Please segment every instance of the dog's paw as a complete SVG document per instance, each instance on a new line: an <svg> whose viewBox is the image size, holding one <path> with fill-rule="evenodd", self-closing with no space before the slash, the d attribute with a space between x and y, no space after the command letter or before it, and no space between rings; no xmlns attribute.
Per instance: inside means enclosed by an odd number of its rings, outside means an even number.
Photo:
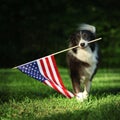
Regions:
<svg viewBox="0 0 120 120"><path fill-rule="evenodd" d="M82 102L88 98L88 93L84 92L80 92L76 94L76 99L81 102Z"/></svg>

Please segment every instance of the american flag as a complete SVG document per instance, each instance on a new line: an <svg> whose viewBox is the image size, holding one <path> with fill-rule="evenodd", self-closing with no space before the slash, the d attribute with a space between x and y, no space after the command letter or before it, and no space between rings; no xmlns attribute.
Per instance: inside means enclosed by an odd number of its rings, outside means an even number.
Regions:
<svg viewBox="0 0 120 120"><path fill-rule="evenodd" d="M63 83L57 67L56 62L54 56L55 55L50 55L45 57L32 61L27 63L19 66L17 68L21 71L29 76L38 80L51 87L68 98L70 98L74 97L73 93L72 93L66 89L66 88Z"/></svg>

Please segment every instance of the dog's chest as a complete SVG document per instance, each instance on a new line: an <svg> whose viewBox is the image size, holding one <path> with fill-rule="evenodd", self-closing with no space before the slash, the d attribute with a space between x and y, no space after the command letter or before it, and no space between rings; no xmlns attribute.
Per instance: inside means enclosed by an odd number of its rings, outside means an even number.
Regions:
<svg viewBox="0 0 120 120"><path fill-rule="evenodd" d="M86 79L86 78L90 79L94 72L97 66L97 61L98 63L97 58L98 56L97 51L96 49L93 53L92 51L89 47L85 49L79 49L78 47L77 52L78 53L74 54L74 58L75 57L81 61L82 61L89 64L90 66L89 67L85 67L84 70L84 74L83 78Z"/></svg>
<svg viewBox="0 0 120 120"><path fill-rule="evenodd" d="M89 64L90 65L96 64L97 63L97 59L98 55L97 54L97 50L96 50L92 52L92 50L88 47L84 49L79 49L78 47L77 52L75 55L76 58L77 56L77 60L78 59Z"/></svg>

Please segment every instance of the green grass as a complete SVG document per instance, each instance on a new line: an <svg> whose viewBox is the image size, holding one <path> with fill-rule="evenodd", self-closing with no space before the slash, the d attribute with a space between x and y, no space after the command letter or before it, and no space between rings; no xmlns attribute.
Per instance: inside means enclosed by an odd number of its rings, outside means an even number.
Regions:
<svg viewBox="0 0 120 120"><path fill-rule="evenodd" d="M1 69L0 72L0 120L69 120L119 120L120 118L120 72L119 74L120 69L103 69L99 70L95 77L93 81L89 99L81 103L81 102L76 101L76 99L68 99L58 93L49 87L44 85L38 81L33 79L29 77L17 70L5 69ZM60 68L60 72L63 79L63 81L66 87L72 92L72 88L70 79L66 68Z"/></svg>

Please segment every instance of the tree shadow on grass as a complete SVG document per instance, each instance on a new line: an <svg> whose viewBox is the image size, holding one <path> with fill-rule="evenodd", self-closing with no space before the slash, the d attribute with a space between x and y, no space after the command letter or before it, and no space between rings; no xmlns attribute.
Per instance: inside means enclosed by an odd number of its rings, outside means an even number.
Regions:
<svg viewBox="0 0 120 120"><path fill-rule="evenodd" d="M11 99L13 99L17 101L21 101L27 97L31 99L38 99L42 100L40 99L50 98L52 96L56 97L61 96L63 96L64 98L64 96L52 89L48 87L48 90L47 88L43 90L44 89L36 90L32 89L34 88L30 89L29 87L25 88L27 87L23 87L22 89L17 86L12 87L12 89L10 86L10 88L6 86L4 87L2 87L4 88L0 90L0 101L3 102L7 102ZM111 94L115 95L119 93L120 91L120 87L101 87L103 88L98 87L98 88L93 89L95 88L93 88L90 93L90 95L95 96L93 97L99 98L103 96L111 95Z"/></svg>
<svg viewBox="0 0 120 120"><path fill-rule="evenodd" d="M106 96L107 95L111 95L111 94L115 95L120 93L120 80L114 80L110 81L103 81L99 83L101 84L97 85L98 87L95 86L95 82L94 85L91 90L90 94L94 96L98 96L97 97L105 95Z"/></svg>
<svg viewBox="0 0 120 120"><path fill-rule="evenodd" d="M1 103L8 102L13 99L16 101L21 101L25 99L26 97L34 100L36 99L40 99L41 101L41 99L50 98L51 96L55 96L56 97L60 96L60 94L56 92L56 91L52 89L51 90L49 89L41 90L37 91L39 90L33 90L33 88L31 89L27 87L28 88L23 87L21 90L18 86L13 86L15 87L10 88L12 87L8 88L10 87L5 87L2 89L0 89L0 101Z"/></svg>
<svg viewBox="0 0 120 120"><path fill-rule="evenodd" d="M90 106L83 108L79 110L67 111L64 113L53 114L45 117L40 119L43 120L119 120L120 116L120 108L119 110L120 104L116 105L116 104L112 102L110 103L101 103L100 105L94 106L94 103L92 107L92 104L90 108Z"/></svg>
<svg viewBox="0 0 120 120"><path fill-rule="evenodd" d="M93 96L98 97L110 95L115 95L120 93L120 88L118 87L114 88L110 87L108 88L104 88L100 89L100 88L93 90L92 90L90 94Z"/></svg>
<svg viewBox="0 0 120 120"><path fill-rule="evenodd" d="M0 103L8 102L13 99L17 101L21 101L25 99L27 97L31 99L40 99L49 98L49 97L54 95L55 96L59 96L59 93L58 93L54 90L49 87L44 85L38 81L28 77L29 76L24 75L23 76L21 72L17 72L12 70L7 69L9 70L1 70L0 73L1 73L0 76Z"/></svg>
<svg viewBox="0 0 120 120"><path fill-rule="evenodd" d="M10 92L12 91L8 91L4 90L6 91L0 91L0 100L2 103L7 102L10 100L14 99L16 101L21 101L25 99L26 97L30 99L34 99L33 100L37 99L42 100L40 99L48 98L53 95L57 95L56 96L58 95L53 91L49 91L49 95L48 93L44 93L36 91L27 90L23 91L16 91L12 92L14 91Z"/></svg>
<svg viewBox="0 0 120 120"><path fill-rule="evenodd" d="M40 99L49 98L51 96L56 96L54 97L63 96L57 92L49 87L48 86L44 87L40 87L45 85L40 84L38 85L39 82L38 81L33 84L32 81L33 83L32 79L24 78L28 76L22 76L18 81L17 78L18 77L20 77L20 73L19 72L9 71L9 69L6 73L6 71L3 71L0 78L1 78L1 83L2 83L0 87L0 101L3 102L7 102L11 99L15 99L16 101L20 101L27 97L31 99ZM93 86L93 87L90 93L93 96L99 97L104 96L111 94L115 95L120 92L120 86L117 85L120 85L120 80L116 79L118 80L106 81L101 81L100 85L102 82L103 84L103 86L101 87L97 84L98 87L97 88ZM19 84L15 86L11 86L13 81L16 81L17 84L17 81L21 82L21 83L24 82L24 79L27 80L30 84L28 87L25 83L25 86L21 84L19 86ZM114 86L109 86L114 83L116 85ZM72 91L71 89L70 91Z"/></svg>

